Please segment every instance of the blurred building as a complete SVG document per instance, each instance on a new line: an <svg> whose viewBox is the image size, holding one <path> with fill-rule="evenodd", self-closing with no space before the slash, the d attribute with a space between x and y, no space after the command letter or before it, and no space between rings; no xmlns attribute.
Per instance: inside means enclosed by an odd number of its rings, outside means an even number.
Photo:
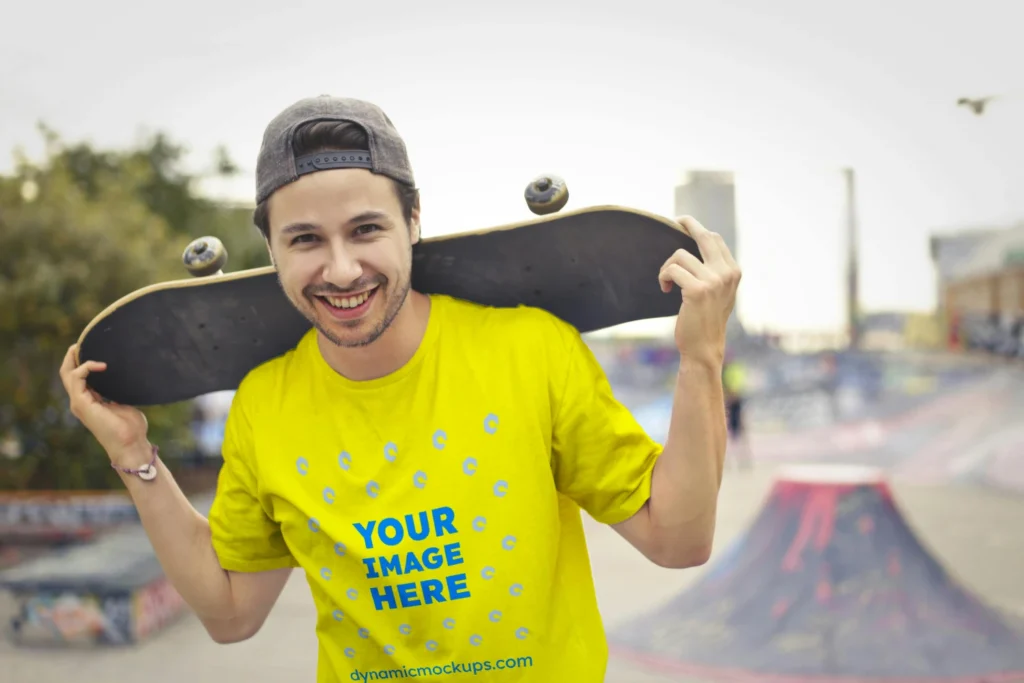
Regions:
<svg viewBox="0 0 1024 683"><path fill-rule="evenodd" d="M734 256L738 256L737 243L735 175L730 171L689 171L683 173L680 183L675 189L675 216L692 215L704 225L721 235Z"/></svg>
<svg viewBox="0 0 1024 683"><path fill-rule="evenodd" d="M1005 356L1024 356L1024 230L1024 223L1009 228L965 231L955 234L934 236L931 240L931 255L936 268L938 313L943 322L950 347L983 350Z"/></svg>
<svg viewBox="0 0 1024 683"><path fill-rule="evenodd" d="M694 170L684 172L675 190L674 203L674 216L690 215L694 217L709 229L720 234L731 252L738 261L742 261L738 250L735 173L728 171ZM729 321L729 338L738 340L746 336L735 309Z"/></svg>

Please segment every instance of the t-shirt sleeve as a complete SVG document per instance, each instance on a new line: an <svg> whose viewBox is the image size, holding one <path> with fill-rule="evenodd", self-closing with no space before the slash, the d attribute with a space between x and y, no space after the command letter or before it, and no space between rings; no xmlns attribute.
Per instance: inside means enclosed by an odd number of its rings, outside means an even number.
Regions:
<svg viewBox="0 0 1024 683"><path fill-rule="evenodd" d="M240 572L256 572L298 566L284 540L279 524L268 515L258 496L254 442L251 417L247 411L240 389L234 397L226 423L222 448L223 464L219 474L216 492L209 516L213 547L224 570Z"/></svg>
<svg viewBox="0 0 1024 683"><path fill-rule="evenodd" d="M571 498L599 523L614 524L624 521L641 509L650 496L653 469L663 447L650 438L628 409L616 399L602 367L576 329L562 323L551 347L551 390L553 394L553 468L557 489Z"/></svg>

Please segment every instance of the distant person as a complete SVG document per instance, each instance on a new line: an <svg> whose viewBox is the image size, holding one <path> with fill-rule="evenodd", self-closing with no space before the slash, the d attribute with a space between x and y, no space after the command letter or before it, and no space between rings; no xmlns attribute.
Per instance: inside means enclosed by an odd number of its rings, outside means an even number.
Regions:
<svg viewBox="0 0 1024 683"><path fill-rule="evenodd" d="M650 275L668 296L676 285L683 291L674 340L682 357L675 384L677 403L665 446L653 441L612 393L607 378L577 330L545 311L527 306L495 308L412 289L412 248L420 239L420 205L404 143L388 117L373 104L324 96L298 101L269 122L257 160L255 222L264 235L284 293L312 327L294 348L250 371L234 394L223 443L224 462L209 520L194 510L159 459L139 410L104 402L86 387L86 375L106 369L94 361L74 368L75 348L70 348L61 371L72 411L100 441L127 486L165 573L217 643L241 642L259 632L294 567L302 569L317 609L318 682L374 680L413 671L419 678L471 673L474 681L604 681L607 653L580 512L612 527L654 564L678 569L703 564L710 556L724 448L724 408L721 379L726 322L733 308L740 272L722 239L688 216L678 222L699 246L704 262L681 249Z"/></svg>
<svg viewBox="0 0 1024 683"><path fill-rule="evenodd" d="M749 441L749 437L744 420L744 407L746 396L746 370L742 362L734 356L730 356L723 367L723 387L725 398L729 439L732 445L738 468L743 469L752 467L752 451Z"/></svg>

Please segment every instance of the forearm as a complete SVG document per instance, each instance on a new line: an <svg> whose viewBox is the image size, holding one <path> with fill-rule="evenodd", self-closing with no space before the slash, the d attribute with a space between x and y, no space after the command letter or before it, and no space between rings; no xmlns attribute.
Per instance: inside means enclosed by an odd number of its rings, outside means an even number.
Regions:
<svg viewBox="0 0 1024 683"><path fill-rule="evenodd" d="M209 522L191 505L169 471L158 458L156 464L159 472L153 481L145 481L134 475L122 473L121 476L137 509L144 528L166 577L201 620L228 623L237 615L229 575L221 568L212 544ZM115 462L134 469L151 458L151 453L124 453L111 459Z"/></svg>
<svg viewBox="0 0 1024 683"><path fill-rule="evenodd" d="M653 471L651 496L647 506L650 537L663 564L686 566L702 563L710 552L714 531L718 496L723 472L726 442L726 421L720 362L687 359L683 357L677 377L670 426L664 450Z"/></svg>

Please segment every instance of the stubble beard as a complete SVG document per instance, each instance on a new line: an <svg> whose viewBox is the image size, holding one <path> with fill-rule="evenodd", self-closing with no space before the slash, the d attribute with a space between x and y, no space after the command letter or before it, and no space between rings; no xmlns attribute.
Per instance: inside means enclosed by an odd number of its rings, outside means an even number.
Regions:
<svg viewBox="0 0 1024 683"><path fill-rule="evenodd" d="M410 280L406 279L394 293L388 296L383 317L376 323L371 331L364 337L354 340L348 340L342 339L336 335L318 319L311 321L314 326L328 341L341 348L356 348L368 346L377 340L393 323L408 296L411 286ZM385 289L386 285L381 284L380 289ZM364 321L356 321L356 326ZM382 295L387 292L377 292ZM342 325L349 325L343 321Z"/></svg>
<svg viewBox="0 0 1024 683"><path fill-rule="evenodd" d="M387 282L379 283L376 296L384 296L386 305L383 317L376 323L368 334L355 340L341 338L336 334L317 312L315 296L304 289L297 302L285 289L278 276L279 285L291 301L293 305L321 335L337 347L346 348L358 348L370 345L382 336L392 324L403 306L411 289L411 278L404 279L397 290L389 293ZM342 325L356 325L365 324L364 320L347 323L341 322Z"/></svg>

